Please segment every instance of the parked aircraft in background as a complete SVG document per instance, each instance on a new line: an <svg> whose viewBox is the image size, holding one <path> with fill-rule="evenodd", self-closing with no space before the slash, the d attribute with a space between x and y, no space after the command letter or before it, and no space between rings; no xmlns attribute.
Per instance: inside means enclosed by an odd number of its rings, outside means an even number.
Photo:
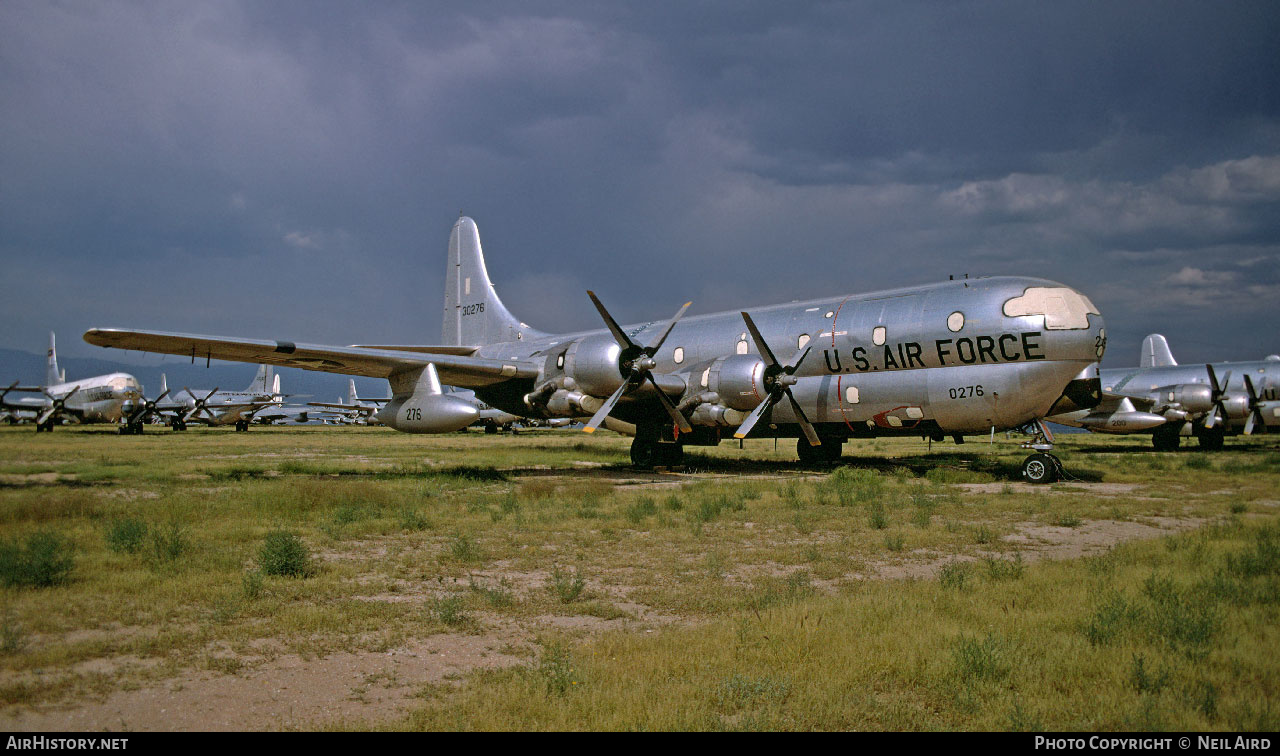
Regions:
<svg viewBox="0 0 1280 756"><path fill-rule="evenodd" d="M279 376L274 374L273 366L260 363L257 375L244 391L220 391L216 386L212 391L194 390L184 387L169 404L158 406L158 410L170 417L170 425L176 430L185 430L188 423L197 422L212 426L235 425L236 431L247 431L257 415L271 408L279 408L285 395L281 395Z"/></svg>
<svg viewBox="0 0 1280 756"><path fill-rule="evenodd" d="M397 430L430 433L451 432L477 421L480 412L473 404L444 392L441 382L472 389L483 402L514 415L565 419L591 417L584 430L593 431L611 417L636 425L630 456L637 467L678 463L685 445L713 445L730 436L793 437L802 461L835 460L846 440L884 435L953 436L1022 428L1036 437L1022 469L1029 480L1048 483L1061 471L1042 418L1096 406L1100 399L1097 363L1105 349L1104 323L1093 303L1072 288L1043 279L1016 277L975 278L871 293L822 297L801 302L683 318L688 303L668 321L619 326L596 295L588 292L607 328L557 335L537 331L509 313L489 281L476 224L464 216L455 223L449 242L442 345L334 346L136 330L90 329L83 338L98 346L250 362L388 379L393 399L376 416ZM825 268L819 278L824 289L834 272Z"/></svg>
<svg viewBox="0 0 1280 756"><path fill-rule="evenodd" d="M1103 399L1099 406L1050 417L1052 421L1085 428L1093 432L1118 434L1151 433L1154 449L1170 451L1178 448L1182 437L1195 436L1201 449L1215 450L1222 448L1225 436L1267 431L1268 426L1280 426L1280 355L1271 355L1260 361L1179 366L1162 334L1151 334L1143 341L1139 368L1105 369L1100 371Z"/></svg>
<svg viewBox="0 0 1280 756"><path fill-rule="evenodd" d="M337 422L345 424L382 424L376 417L376 413L387 403L391 402L391 398L368 400L363 400L358 396L354 379L349 379L348 397L345 403L340 397L336 403L316 402L307 402L308 406L324 408L331 411L317 414L326 415Z"/></svg>
<svg viewBox="0 0 1280 756"><path fill-rule="evenodd" d="M36 387L19 386L16 381L0 392L0 407L16 418L30 416L35 422L37 432L50 432L61 419L80 423L118 423L131 412L141 397L141 387L134 376L119 372L66 382L64 371L60 371L57 363L55 335L51 331L47 356L47 371L44 385ZM44 396L13 400L9 396L15 392L39 393ZM130 432L130 425L121 425L121 433Z"/></svg>

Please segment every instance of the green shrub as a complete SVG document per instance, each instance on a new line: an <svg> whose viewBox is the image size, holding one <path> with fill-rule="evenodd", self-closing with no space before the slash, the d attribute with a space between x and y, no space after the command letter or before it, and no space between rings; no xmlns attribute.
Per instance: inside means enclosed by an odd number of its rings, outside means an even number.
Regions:
<svg viewBox="0 0 1280 756"><path fill-rule="evenodd" d="M465 611L462 597L456 596L450 596L436 599L431 610L433 615L443 624L453 627L465 625L470 622L470 618Z"/></svg>
<svg viewBox="0 0 1280 756"><path fill-rule="evenodd" d="M143 547L148 528L146 522L139 518L131 517L115 518L108 524L105 535L108 546L113 552L135 554L139 552Z"/></svg>
<svg viewBox="0 0 1280 756"><path fill-rule="evenodd" d="M263 574L276 576L307 577L312 573L309 551L304 543L295 534L285 531L274 531L268 534L258 556L258 565Z"/></svg>
<svg viewBox="0 0 1280 756"><path fill-rule="evenodd" d="M161 563L175 562L183 556L189 549L190 544L186 536L186 530L176 518L164 527L158 526L150 530L151 538L151 554L154 560Z"/></svg>
<svg viewBox="0 0 1280 756"><path fill-rule="evenodd" d="M571 603L579 598L585 589L585 580L578 571L562 571L557 565L554 569L547 589L563 603Z"/></svg>
<svg viewBox="0 0 1280 756"><path fill-rule="evenodd" d="M37 531L29 536L24 544L14 541L0 545L0 581L7 587L48 587L65 584L69 580L74 564L72 545L50 531Z"/></svg>

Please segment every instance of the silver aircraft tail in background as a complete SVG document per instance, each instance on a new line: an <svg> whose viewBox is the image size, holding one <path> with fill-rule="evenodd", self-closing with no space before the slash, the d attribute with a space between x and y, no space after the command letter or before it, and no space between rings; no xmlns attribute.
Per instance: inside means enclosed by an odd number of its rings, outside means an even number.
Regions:
<svg viewBox="0 0 1280 756"><path fill-rule="evenodd" d="M489 279L475 222L463 216L454 224L449 241L441 344L343 346L120 329L91 329L83 338L99 346L266 364L387 379L393 399L375 415L398 431L442 434L468 426L480 417L476 406L441 389L444 384L470 389L486 404L515 416L546 419L583 419L588 432L614 420L635 428L631 459L639 467L678 464L686 445L714 445L731 437L795 437L801 462L837 460L846 440L886 435L943 438L1018 428L1036 437L1023 472L1033 482L1050 482L1061 470L1042 418L1095 407L1100 399L1098 366L1107 342L1102 317L1088 298L1068 286L1034 277L968 278L893 290L829 296L771 306L749 306L684 318L688 302L669 319L619 326L597 295L587 292L605 327L557 335L535 330L506 310ZM814 279L815 288L829 290L832 273L826 269Z"/></svg>
<svg viewBox="0 0 1280 756"><path fill-rule="evenodd" d="M1161 451L1177 450L1183 437L1197 437L1199 448L1213 450L1222 448L1225 435L1250 434L1280 427L1280 355L1271 355L1259 361L1178 365L1163 334L1150 334L1142 343L1139 367L1100 370L1103 400L1098 406L1048 418L1053 421L1084 428L1094 432L1116 434L1151 433L1154 448Z"/></svg>

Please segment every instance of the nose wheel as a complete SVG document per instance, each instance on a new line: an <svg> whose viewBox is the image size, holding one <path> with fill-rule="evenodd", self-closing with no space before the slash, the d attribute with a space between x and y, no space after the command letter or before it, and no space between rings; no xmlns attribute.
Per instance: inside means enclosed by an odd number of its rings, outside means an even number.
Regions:
<svg viewBox="0 0 1280 756"><path fill-rule="evenodd" d="M1027 457L1022 464L1022 475L1031 484L1046 484L1055 482L1063 478L1063 467L1060 459L1049 451L1053 448L1054 441L1052 433L1046 424L1041 420L1034 420L1018 430L1033 437L1020 446L1037 452Z"/></svg>
<svg viewBox="0 0 1280 756"><path fill-rule="evenodd" d="M1063 470L1061 461L1056 455L1045 453L1036 453L1027 457L1022 464L1022 475L1029 482L1033 484L1046 484L1055 482L1061 479Z"/></svg>

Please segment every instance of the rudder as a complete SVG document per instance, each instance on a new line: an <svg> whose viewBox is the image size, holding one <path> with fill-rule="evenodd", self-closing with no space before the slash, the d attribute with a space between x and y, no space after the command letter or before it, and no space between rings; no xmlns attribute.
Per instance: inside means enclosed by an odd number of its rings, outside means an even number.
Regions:
<svg viewBox="0 0 1280 756"><path fill-rule="evenodd" d="M543 335L517 319L507 310L497 295L487 273L477 226L471 218L462 215L454 225L450 236L444 298L444 308L442 324L442 344L456 346L480 346L537 337Z"/></svg>
<svg viewBox="0 0 1280 756"><path fill-rule="evenodd" d="M1178 364L1172 355L1166 339L1162 334L1150 334L1143 341L1140 358L1140 367L1144 368L1155 367L1174 366Z"/></svg>

